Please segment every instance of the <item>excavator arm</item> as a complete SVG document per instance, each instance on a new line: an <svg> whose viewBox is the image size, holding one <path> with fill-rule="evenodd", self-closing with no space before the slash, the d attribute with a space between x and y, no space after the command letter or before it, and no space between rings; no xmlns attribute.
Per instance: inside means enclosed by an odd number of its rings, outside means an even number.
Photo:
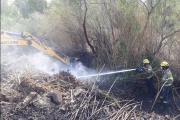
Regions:
<svg viewBox="0 0 180 120"><path fill-rule="evenodd" d="M1 32L1 47L6 46L11 46L11 45L15 46L22 45L29 45L35 48L51 57L53 57L59 60L65 64L68 64L70 60L70 58L62 53L57 51L58 50L55 50L51 47L46 46L40 41L27 32L21 33L23 34L18 34L2 31Z"/></svg>

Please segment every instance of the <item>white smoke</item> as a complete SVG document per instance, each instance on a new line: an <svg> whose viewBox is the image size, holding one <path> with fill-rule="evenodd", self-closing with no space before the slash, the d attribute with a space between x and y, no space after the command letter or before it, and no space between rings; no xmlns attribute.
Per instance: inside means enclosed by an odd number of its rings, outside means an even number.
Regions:
<svg viewBox="0 0 180 120"><path fill-rule="evenodd" d="M28 58L28 60L34 68L40 70L49 74L53 74L58 73L61 67L60 68L60 64L57 63L57 61L50 57L42 53L37 53L35 54L30 56L30 58Z"/></svg>
<svg viewBox="0 0 180 120"><path fill-rule="evenodd" d="M94 73L93 70L90 69L84 66L81 62L77 62L71 63L68 65L63 64L61 61L57 60L54 57L54 59L42 53L37 53L33 55L28 59L35 68L45 72L49 74L55 74L59 72L60 71L65 70L63 71L68 71L73 75L77 77L82 76L89 75L93 73Z"/></svg>
<svg viewBox="0 0 180 120"><path fill-rule="evenodd" d="M86 67L80 62L75 62L71 64L71 63L68 65L66 65L60 61L45 54L40 52L31 54L23 54L19 55L15 52L12 52L12 53L8 55L7 60L3 60L6 61L8 61L12 68L17 69L24 66L24 67L28 65L31 69L38 70L39 70L48 74L52 75L58 73L58 72L63 70L64 71L68 71L73 75L78 78L78 77L83 76L85 76L96 73L94 72L95 71Z"/></svg>
<svg viewBox="0 0 180 120"><path fill-rule="evenodd" d="M89 75L94 73L94 70L90 69L85 66L80 62L76 62L68 66L68 68L71 74L77 77L78 78L80 76L84 76Z"/></svg>

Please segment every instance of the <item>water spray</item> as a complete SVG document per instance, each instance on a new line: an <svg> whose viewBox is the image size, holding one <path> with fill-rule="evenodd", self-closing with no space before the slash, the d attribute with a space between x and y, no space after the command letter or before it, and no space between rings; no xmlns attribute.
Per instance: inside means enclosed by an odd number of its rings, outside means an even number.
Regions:
<svg viewBox="0 0 180 120"><path fill-rule="evenodd" d="M111 74L118 73L132 71L137 69L125 69L127 70L122 70L118 71L110 72L98 74L89 75L87 76L82 76L76 78L79 78L88 77L97 76Z"/></svg>

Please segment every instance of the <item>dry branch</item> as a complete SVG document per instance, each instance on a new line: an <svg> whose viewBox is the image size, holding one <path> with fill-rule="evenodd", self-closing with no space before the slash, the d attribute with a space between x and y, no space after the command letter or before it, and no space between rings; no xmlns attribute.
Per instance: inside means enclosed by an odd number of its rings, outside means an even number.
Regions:
<svg viewBox="0 0 180 120"><path fill-rule="evenodd" d="M84 16L83 27L85 38L92 51L97 58L97 55L94 49L94 48L89 41L87 34L86 25L86 19L87 9L88 11L87 7L86 0L84 0L85 4L85 12Z"/></svg>

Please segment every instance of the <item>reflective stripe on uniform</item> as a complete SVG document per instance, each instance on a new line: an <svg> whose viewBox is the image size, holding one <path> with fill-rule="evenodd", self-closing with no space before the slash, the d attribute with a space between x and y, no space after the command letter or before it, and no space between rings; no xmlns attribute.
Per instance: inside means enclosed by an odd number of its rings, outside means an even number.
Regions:
<svg viewBox="0 0 180 120"><path fill-rule="evenodd" d="M171 82L170 84L166 84L165 86L171 86Z"/></svg>
<svg viewBox="0 0 180 120"><path fill-rule="evenodd" d="M153 75L149 77L146 78L149 79L153 76Z"/></svg>
<svg viewBox="0 0 180 120"><path fill-rule="evenodd" d="M152 69L147 69L150 71L152 71Z"/></svg>
<svg viewBox="0 0 180 120"><path fill-rule="evenodd" d="M174 78L172 77L171 77L167 79L162 78L164 79L162 80L166 80L166 81Z"/></svg>
<svg viewBox="0 0 180 120"><path fill-rule="evenodd" d="M163 99L163 96L161 96L159 97Z"/></svg>
<svg viewBox="0 0 180 120"><path fill-rule="evenodd" d="M163 103L167 103L167 101L163 101Z"/></svg>

